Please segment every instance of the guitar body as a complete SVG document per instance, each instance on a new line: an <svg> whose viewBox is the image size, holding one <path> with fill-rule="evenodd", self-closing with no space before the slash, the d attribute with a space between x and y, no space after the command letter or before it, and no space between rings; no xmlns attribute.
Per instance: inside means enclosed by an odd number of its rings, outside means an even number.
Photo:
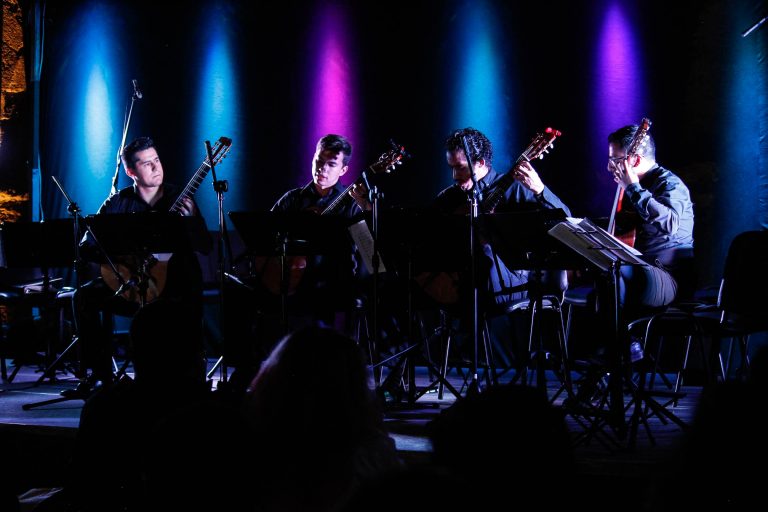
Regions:
<svg viewBox="0 0 768 512"><path fill-rule="evenodd" d="M254 257L253 264L253 272L260 280L263 286L271 293L275 295L282 295L284 290L287 296L291 296L295 294L302 279L307 265L307 260L306 256L285 256L285 264L287 268L287 276L283 279L283 269L280 257L273 256L265 257Z"/></svg>
<svg viewBox="0 0 768 512"><path fill-rule="evenodd" d="M458 272L442 272L424 272L414 277L414 280L421 290L436 303L441 306L449 306L457 304L460 299L460 278Z"/></svg>
<svg viewBox="0 0 768 512"><path fill-rule="evenodd" d="M161 261L152 256L145 260L134 257L121 258L121 262L114 265L125 283L135 282L140 284L128 286L120 296L131 302L142 303L142 295L141 286L146 286L146 290L143 303L147 304L155 300L161 295L166 283L168 261ZM120 289L121 284L120 280L109 265L101 264L101 275L105 283L112 289L116 291Z"/></svg>
<svg viewBox="0 0 768 512"><path fill-rule="evenodd" d="M636 226L638 222L638 217L637 215L626 210L621 210L617 215L614 236L622 242L630 247L634 247L636 236Z"/></svg>

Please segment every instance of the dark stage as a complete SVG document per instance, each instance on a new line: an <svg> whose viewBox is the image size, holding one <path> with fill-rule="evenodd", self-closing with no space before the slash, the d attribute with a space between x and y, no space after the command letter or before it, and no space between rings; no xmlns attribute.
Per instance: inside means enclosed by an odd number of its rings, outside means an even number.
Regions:
<svg viewBox="0 0 768 512"><path fill-rule="evenodd" d="M57 373L56 382L45 381L39 385L35 384L40 375L40 369L33 365L22 367L12 383L4 383L0 392L0 428L4 457L4 483L19 494L30 491L25 499L33 502L47 489L57 489L63 484L69 465L83 401L75 400L24 410L24 405L58 397L61 390L74 388L77 382L73 375L61 372ZM573 496L573 504L580 503L589 496L589 503L607 505L620 502L623 510L643 510L644 502L653 497L652 493L670 477L669 471L679 452L683 434L680 426L651 417L647 422L655 444L641 428L635 448L629 449L626 440L617 439L604 446L597 437L586 443L577 441L586 430L566 413L568 429L573 439L576 473L571 476L581 495ZM438 392L434 389L418 397L415 403L390 401L385 408L385 425L405 463L410 467L423 467L429 463L431 450L426 425L455 402L455 397L447 389L442 400L438 399ZM690 421L701 393L700 386L683 386L685 395L673 410L685 423ZM215 458L217 439L200 439L201 457ZM426 367L417 367L416 372L419 394L430 381ZM559 389L560 383L551 372L547 372L547 390L550 397ZM115 462L132 455L121 451L121 438L113 440ZM462 389L462 379L454 369L448 376L448 381L458 389ZM515 373L510 371L501 377L499 386L507 385ZM447 490L423 488L425 494L443 492ZM212 381L215 389L220 376L218 372ZM554 401L557 407L562 404L562 397ZM477 471L500 471L493 467ZM551 487L558 487L563 483L551 482ZM502 466L513 461L498 460ZM515 461L524 465L527 461Z"/></svg>
<svg viewBox="0 0 768 512"><path fill-rule="evenodd" d="M24 410L23 405L55 398L77 385L74 350L52 380L39 381L41 369L65 349L73 336L72 291L105 269L108 255L137 257L137 272L112 287L116 291L146 286L161 253L188 256L173 285L194 293L196 323L200 288L204 290L202 341L209 371L210 398L231 404L234 394L222 384L221 354L254 371L291 322L290 277L308 258L323 259L338 275L314 276L325 288L301 307L355 338L370 363L393 355L375 389L385 415L385 427L409 469L431 466L430 422L496 389L517 389L525 379L512 367L516 354L532 354L548 368L527 384L545 392L566 427L575 465L568 475L527 444L526 415L504 396L495 416L474 422L466 442L486 442L466 464L473 475L504 476L540 470L533 503L546 510L549 496L582 509L658 510L741 505L760 493L749 465L768 457L761 413L766 394L766 245L745 247L726 266L732 243L745 233L765 238L768 218L768 28L764 0L595 0L584 2L513 2L502 0L393 0L381 3L346 0L199 0L182 3L153 0L3 0L0 81L0 354L7 364L0 392L0 492L15 497L31 489L57 489L64 485L78 432L83 398ZM602 359L624 332L590 314L599 309L604 319L620 309L602 294L573 297L574 325L567 338L570 368L558 375L555 345L519 348L528 335L499 324L489 327L499 378L490 386L491 368L477 368L482 393L466 395L470 352L454 347L442 397L435 380L442 353L436 336L447 309L456 321L471 309L454 297L443 309L424 283L467 266L478 245L473 219L484 218L481 236L510 268L570 270L572 290L616 280L623 264L583 256L614 249L554 239L549 224L492 208L453 216L453 225L425 214L469 166L463 148L451 148L449 135L466 126L482 131L489 143L473 164L508 193L516 187L534 204L556 211L560 228L581 218L607 228L626 189L647 239L670 241L684 223L685 273L692 295L709 303L702 318L685 317L686 332L669 334L705 339L693 347L679 393L669 397L685 344L676 344L653 394L645 394L642 369ZM272 216L273 209L325 211L330 181L358 230L315 222L323 216ZM80 267L74 222L89 217L109 247ZM718 343L728 362L726 340L741 340L742 352L711 389L704 375L716 374L700 356ZM647 121L655 146L628 152L607 139L617 129ZM678 199L649 199L639 180L650 171L674 174ZM338 248L381 253L386 270L380 282L371 279L376 258L347 258ZM512 303L497 296L487 312L509 322ZM457 279L437 292L478 291L484 283ZM339 134L352 148L338 151L316 146L328 134ZM114 197L124 225L94 213ZM543 133L558 139L528 162L527 151ZM219 439L200 438L200 457L216 458ZM117 318L112 333L125 342L133 313ZM361 331L362 319L383 345L373 352ZM265 281L270 262L278 265L279 291ZM370 193L353 201L344 187L365 184ZM114 463L125 460L124 439L114 438ZM163 210L144 218L141 231L129 228L144 209ZM346 318L337 318L330 292L342 297ZM396 356L407 340L420 340L407 359ZM152 215L170 211L187 215L161 224ZM631 161L648 163L639 174L619 169ZM722 283L730 284L726 306L719 302ZM630 360L629 344L612 348ZM196 344L188 358L203 364ZM648 258L655 271L669 262ZM559 322L548 318L543 324L551 332ZM521 291L509 280L503 292ZM504 483L498 493L514 501ZM444 489L418 488L426 496ZM520 163L536 166L519 175ZM574 396L561 392L571 381Z"/></svg>

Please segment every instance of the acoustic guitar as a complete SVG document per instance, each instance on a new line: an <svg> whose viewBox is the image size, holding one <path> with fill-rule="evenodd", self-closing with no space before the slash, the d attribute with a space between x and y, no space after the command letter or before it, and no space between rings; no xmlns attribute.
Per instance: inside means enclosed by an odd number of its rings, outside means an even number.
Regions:
<svg viewBox="0 0 768 512"><path fill-rule="evenodd" d="M459 302L459 282L460 278L458 272L424 272L414 278L417 283L429 297L439 304L448 306ZM527 147L516 160L515 165L523 161L530 161L543 158L554 145L555 139L563 134L558 130L548 127L543 132L535 135ZM515 180L514 165L512 169L501 176L493 185L492 190L485 195L479 205L480 213L493 213L505 198L505 194ZM468 214L468 208L463 205L457 213Z"/></svg>
<svg viewBox="0 0 768 512"><path fill-rule="evenodd" d="M274 295L294 295L303 277L307 264L306 256L284 256L285 274L283 276L283 264L280 257L258 257L254 259L253 267L265 288ZM370 165L368 169L372 174L390 173L409 156L404 147L391 142L392 148L380 156L377 161ZM333 201L320 211L310 210L319 215L335 215L344 210L354 199L350 193L355 186L365 184L365 179L362 174L357 180L348 186Z"/></svg>
<svg viewBox="0 0 768 512"><path fill-rule="evenodd" d="M623 208L624 188L619 184L616 191L609 219L608 227L607 231L621 241L630 247L634 247L636 235L636 225L638 221L636 214L634 215ZM647 140L646 136L651 126L651 121L647 118L642 118L641 122L638 129L631 140L626 152L626 157L636 156ZM618 216L620 221L616 222Z"/></svg>
<svg viewBox="0 0 768 512"><path fill-rule="evenodd" d="M118 278L110 265L106 264L101 264L101 275L105 283L128 301L146 304L157 299L165 287L167 272L167 265L170 254L163 255L145 254L137 254L120 257L120 261L115 266L123 281ZM213 165L206 155L198 169L178 196L169 209L169 213L180 215L185 200L192 198ZM220 163L226 156L231 147L232 141L229 137L220 137L211 150L211 157L214 166ZM125 282L125 286L120 285Z"/></svg>

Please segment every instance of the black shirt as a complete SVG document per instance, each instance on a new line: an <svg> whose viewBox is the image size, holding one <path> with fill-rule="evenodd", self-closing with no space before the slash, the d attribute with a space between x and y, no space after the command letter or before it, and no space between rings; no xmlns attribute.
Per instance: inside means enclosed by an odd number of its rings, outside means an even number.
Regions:
<svg viewBox="0 0 768 512"><path fill-rule="evenodd" d="M313 309L330 308L335 309L349 303L356 289L355 281L358 270L362 269L355 246L348 234L333 233L333 240L342 240L343 247L321 254L307 256L307 265L297 289L293 307L297 309L304 307ZM285 193L271 209L275 212L305 212L310 211L330 217L352 219L362 211L352 197L347 194L343 195L346 187L337 181L326 196L321 196L312 181L305 186L293 189ZM332 229L338 229L338 224L330 223L328 227Z"/></svg>

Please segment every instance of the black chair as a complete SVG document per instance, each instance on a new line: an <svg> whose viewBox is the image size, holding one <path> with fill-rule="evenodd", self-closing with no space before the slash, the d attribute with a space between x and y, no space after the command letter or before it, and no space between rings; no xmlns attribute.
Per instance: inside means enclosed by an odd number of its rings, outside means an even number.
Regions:
<svg viewBox="0 0 768 512"><path fill-rule="evenodd" d="M750 363L749 348L750 335L768 331L768 276L763 268L768 258L768 230L742 232L732 240L726 258L716 307L705 312L699 311L693 313L703 333L712 338L715 347L719 349L721 340L729 339L728 355L722 368L723 378L728 379L733 372L737 378L747 378ZM731 368L734 346L739 350L739 365L734 373Z"/></svg>
<svg viewBox="0 0 768 512"><path fill-rule="evenodd" d="M735 236L728 250L716 302L700 300L678 302L664 311L635 320L629 326L630 334L642 339L643 355L635 364L637 392L644 395L668 398L657 411L642 410L636 407L630 422L635 429L640 421L648 428L646 420L655 413L662 412L659 419L673 418L668 406L676 406L679 399L685 395L681 388L692 344L696 343L702 358L706 384L735 377L741 379L747 378L749 368L749 341L752 334L768 330L768 295L762 292L768 288L768 277L761 270L768 257L768 231L747 231ZM682 340L681 357L676 368L676 377L673 383L665 378L661 361L663 344L672 339ZM654 388L657 375L667 384L667 390ZM734 349L738 349L738 368L732 370ZM723 340L729 340L726 356L721 353ZM705 339L711 339L710 349L706 350Z"/></svg>

